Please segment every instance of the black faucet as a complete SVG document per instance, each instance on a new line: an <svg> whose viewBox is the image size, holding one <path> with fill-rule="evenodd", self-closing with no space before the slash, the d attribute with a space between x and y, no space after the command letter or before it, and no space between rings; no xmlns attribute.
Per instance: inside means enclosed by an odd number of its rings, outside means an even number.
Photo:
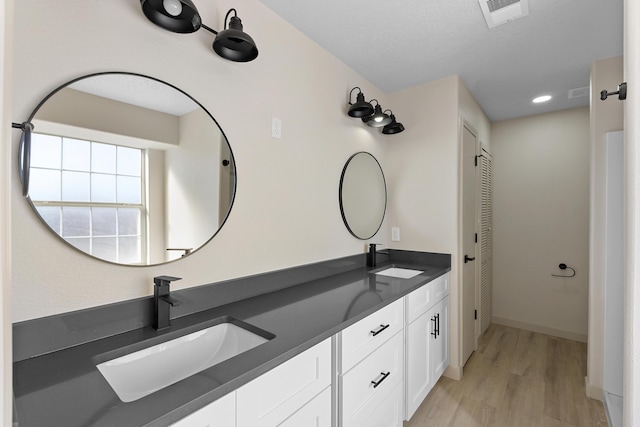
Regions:
<svg viewBox="0 0 640 427"><path fill-rule="evenodd" d="M369 243L369 250L367 254L367 266L370 267L376 267L377 263L376 262L376 248L377 244L373 243Z"/></svg>
<svg viewBox="0 0 640 427"><path fill-rule="evenodd" d="M163 330L168 328L171 326L170 319L170 306L179 306L182 302L170 295L170 282L182 279L180 278L169 276L159 276L154 278L154 320L153 327L157 330Z"/></svg>

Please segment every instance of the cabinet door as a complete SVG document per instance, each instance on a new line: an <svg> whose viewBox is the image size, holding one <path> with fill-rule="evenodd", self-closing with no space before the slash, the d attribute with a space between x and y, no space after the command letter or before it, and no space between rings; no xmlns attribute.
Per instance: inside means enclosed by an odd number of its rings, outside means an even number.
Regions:
<svg viewBox="0 0 640 427"><path fill-rule="evenodd" d="M403 333L398 333L372 353L341 378L341 389L342 403L341 412L342 426L347 427L354 426L367 426L366 421L375 410L386 402L387 398L395 388L403 383Z"/></svg>
<svg viewBox="0 0 640 427"><path fill-rule="evenodd" d="M406 328L406 374L405 378L406 384L406 408L405 419L409 420L415 412L429 392L433 383L430 366L429 359L431 351L430 348L433 338L430 334L434 329L435 310L432 310L419 317Z"/></svg>
<svg viewBox="0 0 640 427"><path fill-rule="evenodd" d="M447 296L434 307L437 318L438 333L436 337L430 336L433 340L430 350L430 368L432 375L433 384L435 384L449 364L449 327L448 323L449 319L449 297Z"/></svg>
<svg viewBox="0 0 640 427"><path fill-rule="evenodd" d="M243 386L237 390L237 427L270 427L278 425L288 418L330 385L331 381L331 337Z"/></svg>
<svg viewBox="0 0 640 427"><path fill-rule="evenodd" d="M236 393L232 392L228 394L171 425L171 427L236 427Z"/></svg>
<svg viewBox="0 0 640 427"><path fill-rule="evenodd" d="M332 413L331 409L331 387L327 387L321 394L317 396L289 418L282 423L277 425L279 427L331 427L331 417Z"/></svg>

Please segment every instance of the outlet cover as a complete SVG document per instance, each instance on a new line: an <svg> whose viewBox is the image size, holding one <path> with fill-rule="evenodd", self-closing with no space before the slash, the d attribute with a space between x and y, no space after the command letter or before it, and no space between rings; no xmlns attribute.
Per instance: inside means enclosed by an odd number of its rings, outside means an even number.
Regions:
<svg viewBox="0 0 640 427"><path fill-rule="evenodd" d="M282 124L281 119L274 117L272 117L272 137L277 139L281 139L282 135Z"/></svg>

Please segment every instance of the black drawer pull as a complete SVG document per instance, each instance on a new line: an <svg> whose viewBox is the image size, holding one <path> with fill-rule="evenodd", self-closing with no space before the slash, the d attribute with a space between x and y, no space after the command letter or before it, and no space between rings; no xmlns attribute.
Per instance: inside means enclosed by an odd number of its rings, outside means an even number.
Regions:
<svg viewBox="0 0 640 427"><path fill-rule="evenodd" d="M431 318L431 322L433 322L433 331L429 333L435 338L437 338L438 333L437 318L435 315Z"/></svg>
<svg viewBox="0 0 640 427"><path fill-rule="evenodd" d="M374 380L370 382L373 384L373 388L375 388L381 384L390 374L390 372L385 373L383 372L381 373L382 377L382 378L377 381Z"/></svg>
<svg viewBox="0 0 640 427"><path fill-rule="evenodd" d="M375 336L381 333L382 332L390 326L390 324L384 325L381 324L379 329L376 331L370 331L373 336Z"/></svg>

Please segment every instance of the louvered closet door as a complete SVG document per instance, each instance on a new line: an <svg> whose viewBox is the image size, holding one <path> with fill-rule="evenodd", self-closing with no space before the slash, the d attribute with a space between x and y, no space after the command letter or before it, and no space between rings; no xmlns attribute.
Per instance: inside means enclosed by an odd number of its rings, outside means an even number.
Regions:
<svg viewBox="0 0 640 427"><path fill-rule="evenodd" d="M481 240L480 238L481 250L480 256L481 262L481 282L480 297L481 301L480 314L480 321L481 333L487 329L491 321L491 312L492 266L492 231L493 209L492 174L492 158L491 154L487 152L484 146L482 147L481 167L481 213L480 224Z"/></svg>

